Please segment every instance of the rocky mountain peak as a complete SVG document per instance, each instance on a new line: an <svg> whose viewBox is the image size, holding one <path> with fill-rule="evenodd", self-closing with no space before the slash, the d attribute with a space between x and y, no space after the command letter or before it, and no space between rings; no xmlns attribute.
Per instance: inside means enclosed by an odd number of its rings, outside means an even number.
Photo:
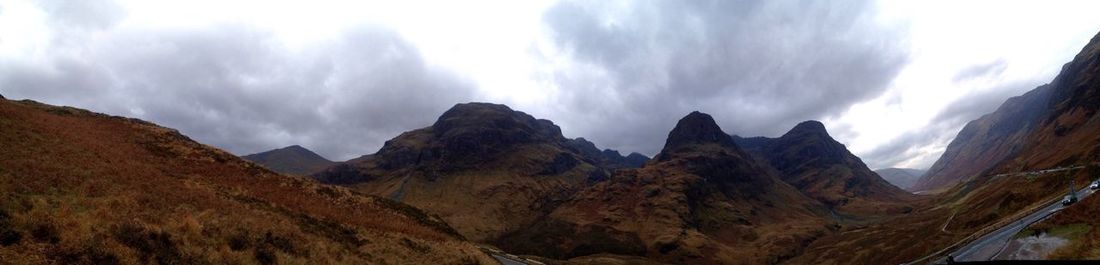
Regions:
<svg viewBox="0 0 1100 265"><path fill-rule="evenodd" d="M721 129L710 115L695 111L679 120L674 129L670 132L663 149L662 153L674 150L684 146L699 144L715 143L723 145L733 145L732 138L721 130Z"/></svg>
<svg viewBox="0 0 1100 265"><path fill-rule="evenodd" d="M437 135L444 136L448 135L497 130L502 131L508 131L546 138L562 138L560 128L547 120L538 120L528 114L513 110L506 105L474 102L457 104L442 114L432 127ZM500 136L513 137L524 137L520 135L509 134ZM518 139L505 139L509 140L520 140Z"/></svg>
<svg viewBox="0 0 1100 265"><path fill-rule="evenodd" d="M829 136L829 135L825 127L821 122L814 120L809 120L800 123L793 128L786 134L782 137L786 137L789 135L808 135Z"/></svg>

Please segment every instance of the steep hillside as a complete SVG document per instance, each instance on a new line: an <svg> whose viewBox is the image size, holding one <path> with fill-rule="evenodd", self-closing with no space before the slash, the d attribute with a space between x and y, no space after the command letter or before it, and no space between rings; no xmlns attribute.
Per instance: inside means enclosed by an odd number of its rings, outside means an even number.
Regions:
<svg viewBox="0 0 1100 265"><path fill-rule="evenodd" d="M29 264L265 264L281 263L300 264L338 263L361 264L404 264L479 263L490 264L494 262L438 219L413 208L385 199L362 195L343 188L321 185L306 179L280 175L221 151L195 142L173 130L135 119L113 117L68 107L56 107L28 101L0 101L0 189L0 263Z"/></svg>
<svg viewBox="0 0 1100 265"><path fill-rule="evenodd" d="M600 253L646 256L661 261L679 264L745 264L772 263L798 254L803 245L828 231L824 206L805 196L779 179L772 170L755 162L720 129L709 115L693 112L680 120L671 132L661 153L642 168L616 171L610 180L597 183L556 209L550 216L527 229L504 237L497 244L509 251L564 258Z"/></svg>
<svg viewBox="0 0 1100 265"><path fill-rule="evenodd" d="M816 241L808 247L805 254L791 260L791 264L848 264L859 262L888 264L911 261L943 248L983 229L1012 221L1026 211L1058 199L1065 194L1067 180L1075 180L1080 186L1094 179L1100 159L1100 119L1096 115L1100 100L1100 35L1096 35L1071 63L1066 64L1055 80L1024 95L1010 99L995 112L970 123L951 144L934 169L941 173L928 172L921 181L924 187L942 191L910 214L902 215L857 229L845 230ZM1092 225L1089 206L1097 204L1092 197L1045 222L1039 227L1079 224ZM1094 237L1071 241L1067 248L1055 252L1054 257L1071 258L1093 257L1098 251L1095 242L1087 240ZM1001 174L1033 171L1074 165L1085 166L1085 170L1071 170L1040 174ZM951 174L943 172L964 172Z"/></svg>
<svg viewBox="0 0 1100 265"><path fill-rule="evenodd" d="M919 180L925 172L925 170L905 168L886 168L873 171L885 180L895 186L903 189L908 190Z"/></svg>
<svg viewBox="0 0 1100 265"><path fill-rule="evenodd" d="M1100 35L1096 35L1072 61L1064 66L1059 74L1052 82L1020 96L1008 100L996 111L968 124L948 147L944 154L918 183L916 188L930 190L949 186L967 178L984 175L1034 169L1040 169L1070 165L1079 165L1093 161L1100 161L1100 125L1096 113L1100 103Z"/></svg>
<svg viewBox="0 0 1100 265"><path fill-rule="evenodd" d="M1048 84L1037 88L1023 95L1011 98L1001 105L996 111L968 123L948 146L944 153L911 189L915 191L932 190L947 188L969 178L985 174L994 166L1006 159L1019 153L1024 143L1024 138L1035 129L1050 98L1051 88Z"/></svg>
<svg viewBox="0 0 1100 265"><path fill-rule="evenodd" d="M468 238L478 241L487 241L509 231L524 228L548 213L561 201L566 200L582 187L594 181L606 179L609 173L598 166L602 158L589 156L571 144L574 140L564 138L558 127L548 120L538 120L522 112L514 111L503 105L480 103L457 104L444 113L432 126L404 133L388 142L376 153L341 163L313 176L320 181L345 185L362 192L391 198L404 202L440 216Z"/></svg>
<svg viewBox="0 0 1100 265"><path fill-rule="evenodd" d="M803 193L841 212L861 215L895 213L911 210L905 203L912 195L888 183L871 170L857 157L849 152L844 145L831 138L822 123L815 121L807 121L799 124L781 137L773 139L759 137L755 138L733 138L745 145L747 150L779 171L782 180L798 189Z"/></svg>
<svg viewBox="0 0 1100 265"><path fill-rule="evenodd" d="M326 168L336 164L303 147L296 145L286 147L240 157L246 160L262 165L274 171L287 174L303 176L318 172Z"/></svg>

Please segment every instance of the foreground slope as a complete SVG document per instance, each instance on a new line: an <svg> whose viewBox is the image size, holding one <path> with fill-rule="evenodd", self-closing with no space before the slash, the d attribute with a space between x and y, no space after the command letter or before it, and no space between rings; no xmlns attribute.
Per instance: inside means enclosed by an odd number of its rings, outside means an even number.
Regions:
<svg viewBox="0 0 1100 265"><path fill-rule="evenodd" d="M195 142L173 130L138 120L107 116L73 108L50 106L29 101L0 101L0 202L0 260L20 264L57 263L196 264L319 263L399 264L487 263L493 262L444 223L413 208L384 199L360 195L342 188L323 185L305 179L280 175L221 151Z"/></svg>
<svg viewBox="0 0 1100 265"><path fill-rule="evenodd" d="M503 105L483 103L457 104L447 111L432 126L408 132L386 142L378 152L342 163L314 175L319 181L345 185L366 193L393 198L440 216L465 236L476 241L488 241L510 231L524 228L548 213L559 203L567 199L588 183L604 179L609 175L608 170L600 166L602 158L592 156L578 148L577 140L564 138L559 128L550 121L538 119Z"/></svg>
<svg viewBox="0 0 1100 265"><path fill-rule="evenodd" d="M241 158L264 166L272 170L280 173L303 176L321 171L335 163L303 147L296 145L285 147L254 154L243 156Z"/></svg>
<svg viewBox="0 0 1100 265"><path fill-rule="evenodd" d="M803 245L826 232L825 208L782 181L767 167L756 163L717 126L709 115L694 112L680 120L671 132L662 152L642 168L616 171L610 180L597 183L556 209L550 216L528 229L505 237L497 244L509 251L564 258L603 253L644 256L660 261L681 264L745 264L772 263L798 254Z"/></svg>
<svg viewBox="0 0 1100 265"><path fill-rule="evenodd" d="M821 123L816 121L806 121L797 125L779 138L766 138L762 137L746 138L734 137L738 142L743 144L749 152L754 154L779 171L782 180L797 188L803 193L843 213L866 215L896 213L911 210L904 201L912 199L912 195L890 184L868 168L859 158L849 152L845 146L832 138Z"/></svg>

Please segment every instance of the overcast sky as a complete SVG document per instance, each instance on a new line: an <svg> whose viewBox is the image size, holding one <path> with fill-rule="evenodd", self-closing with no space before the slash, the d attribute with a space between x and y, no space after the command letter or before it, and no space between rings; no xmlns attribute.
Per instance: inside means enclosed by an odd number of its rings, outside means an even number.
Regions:
<svg viewBox="0 0 1100 265"><path fill-rule="evenodd" d="M0 0L0 94L10 99L28 99L148 120L178 130L201 142L243 155L295 144L304 146L336 161L376 152L383 142L405 131L427 126L454 103L480 101L500 103L559 124L567 137L585 137L603 148L654 155L677 120L694 109L712 114L726 132L746 136L779 136L802 120L823 120L831 134L871 166L928 168L965 123L993 110L1003 101L1049 81L1100 29L1100 1L441 1L314 1Z"/></svg>

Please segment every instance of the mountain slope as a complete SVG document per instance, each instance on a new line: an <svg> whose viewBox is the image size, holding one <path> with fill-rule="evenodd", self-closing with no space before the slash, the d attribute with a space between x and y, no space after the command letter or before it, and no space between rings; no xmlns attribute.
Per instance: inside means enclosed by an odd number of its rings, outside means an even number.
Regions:
<svg viewBox="0 0 1100 265"><path fill-rule="evenodd" d="M173 130L138 120L108 116L68 107L56 107L29 101L0 100L0 185L0 232L5 239L0 246L0 260L17 264L146 263L176 264L367 263L452 263L493 262L444 223L413 208L384 199L358 194L343 188L320 185L307 179L279 175L223 151L197 143Z"/></svg>
<svg viewBox="0 0 1100 265"><path fill-rule="evenodd" d="M925 190L934 190L946 188L968 178L988 173L986 171L1009 157L1019 153L1024 143L1024 138L1036 128L1049 100L1052 87L1044 85L1022 95L1008 99L995 112L988 114L968 123L950 143L944 153L912 188L916 191Z"/></svg>
<svg viewBox="0 0 1100 265"><path fill-rule="evenodd" d="M447 111L432 126L404 133L388 142L376 153L341 163L313 176L320 181L345 185L362 192L396 199L440 216L468 238L478 241L487 241L509 231L523 228L548 213L555 206L592 181L606 179L608 171L598 166L602 158L587 155L576 147L573 140L564 138L559 128L548 120L540 120L502 105L482 103L457 104Z"/></svg>
<svg viewBox="0 0 1100 265"><path fill-rule="evenodd" d="M1100 97L1100 33L1067 65L1053 81L1021 96L1010 99L996 111L970 123L951 144L937 164L943 165L938 173L929 172L921 180L927 188L939 191L930 202L911 213L853 230L825 237L809 246L806 254L791 260L791 264L848 264L858 262L887 264L911 261L943 248L985 228L1013 221L1027 209L1034 209L1059 199L1066 193L1068 181L1074 180L1078 187L1094 179L1100 159L1100 118L1096 116ZM1047 223L1062 225L1080 221L1094 196L1053 216ZM1098 251L1094 243L1087 240L1094 237L1086 236L1072 241L1066 246L1077 253L1060 252L1055 256L1067 258L1087 256ZM1004 175L998 174L1027 172L1085 164L1092 164L1084 169L1032 174ZM911 243L898 245L899 240Z"/></svg>
<svg viewBox="0 0 1100 265"><path fill-rule="evenodd" d="M746 149L779 171L782 180L797 188L803 193L839 211L863 215L890 212L907 211L904 201L913 198L910 194L890 184L868 168L859 158L849 152L844 145L831 138L822 123L816 121L806 121L797 125L781 137L773 139L760 137L746 139L738 137L733 138L748 147Z"/></svg>
<svg viewBox="0 0 1100 265"><path fill-rule="evenodd" d="M527 229L504 237L497 244L512 252L527 253L563 258L603 253L645 256L665 262L684 264L712 264L771 263L797 254L802 246L826 231L825 208L780 180L772 170L755 162L720 129L709 115L693 112L680 120L671 132L662 152L642 168L616 171L609 181L596 183L559 207L547 218Z"/></svg>
<svg viewBox="0 0 1100 265"><path fill-rule="evenodd" d="M925 170L905 168L885 168L883 169L875 170L875 173L882 177L886 181L897 187L907 190L914 185L925 172Z"/></svg>
<svg viewBox="0 0 1100 265"><path fill-rule="evenodd" d="M286 147L240 157L246 160L262 165L274 171L286 174L298 175L303 176L318 172L336 163L334 163L307 149L297 145L294 145Z"/></svg>
<svg viewBox="0 0 1100 265"><path fill-rule="evenodd" d="M944 154L918 183L916 189L933 190L950 186L973 177L1032 169L1040 169L1100 161L1100 125L1096 113L1100 103L1100 35L1096 35L1072 61L1064 66L1059 74L1051 83L1039 87L1021 96L1011 98L994 112L969 123L950 144Z"/></svg>

